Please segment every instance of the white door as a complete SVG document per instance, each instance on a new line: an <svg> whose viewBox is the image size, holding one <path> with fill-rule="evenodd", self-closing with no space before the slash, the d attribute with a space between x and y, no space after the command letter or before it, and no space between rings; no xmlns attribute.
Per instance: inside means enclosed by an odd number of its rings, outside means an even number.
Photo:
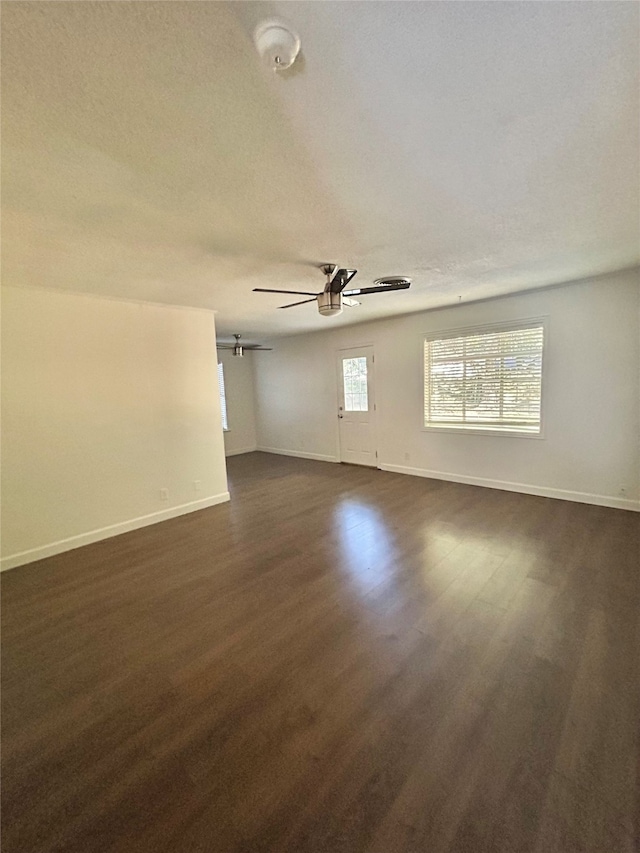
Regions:
<svg viewBox="0 0 640 853"><path fill-rule="evenodd" d="M376 467L375 391L373 370L374 360L373 347L369 346L340 351L338 355L338 381L339 393L338 406L340 453L340 461L349 463Z"/></svg>

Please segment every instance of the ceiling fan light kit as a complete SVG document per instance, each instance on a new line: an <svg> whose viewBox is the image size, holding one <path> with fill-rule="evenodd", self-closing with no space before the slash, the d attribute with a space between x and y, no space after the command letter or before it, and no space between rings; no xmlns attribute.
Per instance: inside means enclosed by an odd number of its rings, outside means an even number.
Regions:
<svg viewBox="0 0 640 853"><path fill-rule="evenodd" d="M322 292L317 297L318 309L320 314L324 316L333 316L342 313L343 308L342 293Z"/></svg>

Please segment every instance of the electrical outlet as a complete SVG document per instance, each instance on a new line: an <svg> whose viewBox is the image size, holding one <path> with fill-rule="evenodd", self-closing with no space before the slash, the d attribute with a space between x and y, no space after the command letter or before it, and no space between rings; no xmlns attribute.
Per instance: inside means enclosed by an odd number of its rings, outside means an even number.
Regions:
<svg viewBox="0 0 640 853"><path fill-rule="evenodd" d="M407 452L405 452L404 455L404 460L406 461L410 461L410 454Z"/></svg>
<svg viewBox="0 0 640 853"><path fill-rule="evenodd" d="M168 501L169 497L169 493L167 488L163 488L161 489L160 490L160 500L163 501Z"/></svg>
<svg viewBox="0 0 640 853"><path fill-rule="evenodd" d="M201 489L201 480L195 480L194 483L194 490L196 491L200 491Z"/></svg>

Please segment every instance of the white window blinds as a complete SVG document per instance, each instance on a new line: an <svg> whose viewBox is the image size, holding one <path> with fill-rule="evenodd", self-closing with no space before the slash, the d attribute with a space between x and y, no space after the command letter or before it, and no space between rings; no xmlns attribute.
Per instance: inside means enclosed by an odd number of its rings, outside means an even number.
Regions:
<svg viewBox="0 0 640 853"><path fill-rule="evenodd" d="M544 328L541 322L516 328L468 332L425 340L424 349L424 424L430 428L482 429L535 434L541 431L541 388Z"/></svg>
<svg viewBox="0 0 640 853"><path fill-rule="evenodd" d="M218 378L218 382L220 399L222 424L223 430L229 430L228 423L224 379L223 364L219 362L217 368Z"/></svg>

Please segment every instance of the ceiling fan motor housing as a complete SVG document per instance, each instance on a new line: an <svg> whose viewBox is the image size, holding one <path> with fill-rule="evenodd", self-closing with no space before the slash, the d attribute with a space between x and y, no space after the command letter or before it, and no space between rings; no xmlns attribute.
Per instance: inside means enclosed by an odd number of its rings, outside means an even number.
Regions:
<svg viewBox="0 0 640 853"><path fill-rule="evenodd" d="M341 313L343 309L342 300L342 294L340 293L326 292L326 291L317 295L318 309L320 314L324 316L333 316Z"/></svg>

